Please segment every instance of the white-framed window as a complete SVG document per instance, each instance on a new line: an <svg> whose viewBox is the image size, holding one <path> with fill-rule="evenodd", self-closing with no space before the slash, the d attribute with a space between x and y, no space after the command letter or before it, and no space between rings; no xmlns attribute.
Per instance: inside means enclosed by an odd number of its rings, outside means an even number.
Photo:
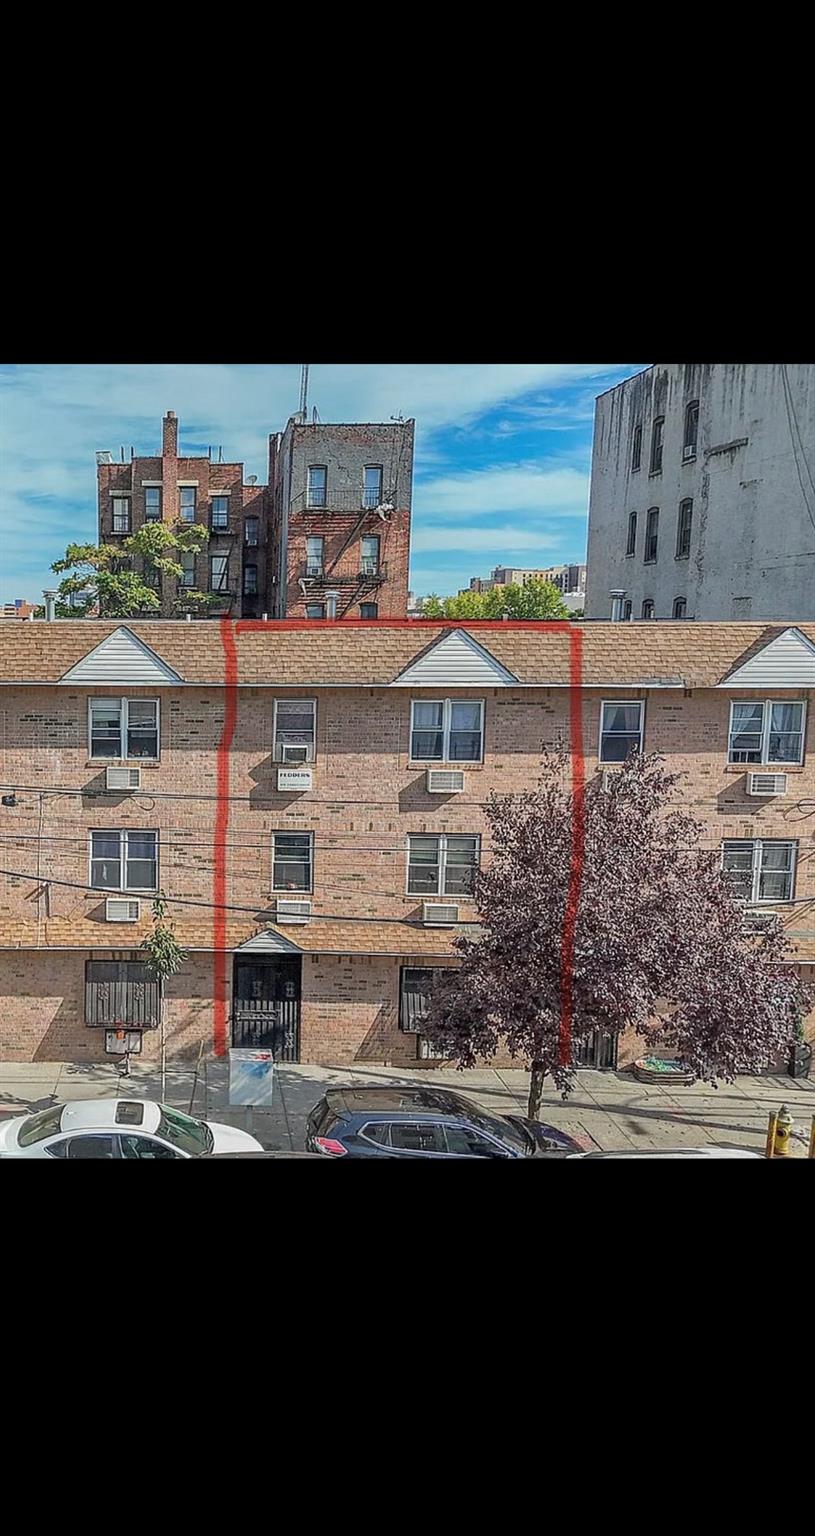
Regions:
<svg viewBox="0 0 815 1536"><path fill-rule="evenodd" d="M211 528L216 531L228 529L229 520L229 497L214 495L211 499Z"/></svg>
<svg viewBox="0 0 815 1536"><path fill-rule="evenodd" d="M321 536L308 536L306 540L306 575L319 577L323 575L324 565L324 556L325 538Z"/></svg>
<svg viewBox="0 0 815 1536"><path fill-rule="evenodd" d="M314 761L316 738L316 699L276 699L274 705L273 750L273 761L295 760L294 752L285 749L306 748L305 761Z"/></svg>
<svg viewBox="0 0 815 1536"><path fill-rule="evenodd" d="M382 488L383 470L382 466L366 466L364 470L363 493L363 506L368 509L376 508L382 502Z"/></svg>
<svg viewBox="0 0 815 1536"><path fill-rule="evenodd" d="M792 901L798 843L791 840L733 840L722 842L722 866L735 897L751 904L763 903L776 904Z"/></svg>
<svg viewBox="0 0 815 1536"><path fill-rule="evenodd" d="M131 532L130 513L130 497L113 496L112 501L112 530L114 534L127 534Z"/></svg>
<svg viewBox="0 0 815 1536"><path fill-rule="evenodd" d="M699 420L699 400L688 402L685 411L685 418L683 438L683 460L695 457L697 449L698 428Z"/></svg>
<svg viewBox="0 0 815 1536"><path fill-rule="evenodd" d="M380 537L376 535L363 535L360 541L360 573L367 575L375 575L379 574L380 554Z"/></svg>
<svg viewBox="0 0 815 1536"><path fill-rule="evenodd" d="M88 731L89 754L92 759L159 759L159 700L153 699L113 698L89 699Z"/></svg>
<svg viewBox="0 0 815 1536"><path fill-rule="evenodd" d="M160 487L147 487L144 492L145 502L145 520L149 522L162 521L162 507L161 503L162 491Z"/></svg>
<svg viewBox="0 0 815 1536"><path fill-rule="evenodd" d="M179 509L180 521L187 523L195 523L197 492L196 487L179 487Z"/></svg>
<svg viewBox="0 0 815 1536"><path fill-rule="evenodd" d="M276 832L272 833L272 887L275 892L311 893L312 889L313 873L313 833Z"/></svg>
<svg viewBox="0 0 815 1536"><path fill-rule="evenodd" d="M307 471L307 508L321 508L326 506L327 486L327 467L320 465L310 465Z"/></svg>
<svg viewBox="0 0 815 1536"><path fill-rule="evenodd" d="M733 764L800 764L803 760L803 749L805 729L805 704L801 701L735 701L731 701L728 759Z"/></svg>
<svg viewBox="0 0 815 1536"><path fill-rule="evenodd" d="M632 750L642 752L643 732L644 701L615 701L604 701L601 705L599 762L623 762Z"/></svg>
<svg viewBox="0 0 815 1536"><path fill-rule="evenodd" d="M480 852L480 837L447 834L435 835L408 835L407 893L411 895L467 898L472 896Z"/></svg>
<svg viewBox="0 0 815 1536"><path fill-rule="evenodd" d="M94 889L154 892L158 884L158 832L115 829L90 831L90 884Z"/></svg>
<svg viewBox="0 0 815 1536"><path fill-rule="evenodd" d="M424 700L414 699L411 703L411 736L410 755L412 761L481 762L483 754L484 700Z"/></svg>
<svg viewBox="0 0 815 1536"><path fill-rule="evenodd" d="M257 546L259 541L259 518L256 516L246 516L244 524L244 536L246 545Z"/></svg>

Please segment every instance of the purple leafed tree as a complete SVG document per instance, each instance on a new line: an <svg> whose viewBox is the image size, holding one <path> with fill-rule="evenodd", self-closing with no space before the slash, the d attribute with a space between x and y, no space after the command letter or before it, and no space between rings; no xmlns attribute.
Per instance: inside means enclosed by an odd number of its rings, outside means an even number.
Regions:
<svg viewBox="0 0 815 1536"><path fill-rule="evenodd" d="M430 994L424 1029L430 1041L466 1068L504 1048L531 1068L528 1115L537 1117L546 1074L568 1094L579 1048L596 1028L616 1036L633 1028L648 1049L678 1058L695 1077L711 1083L770 1067L788 1047L810 998L789 962L787 941L777 926L754 936L744 930L744 911L721 869L719 853L701 848L702 824L669 806L678 776L663 772L659 758L632 755L604 788L599 778L586 786L582 802L572 794L568 756L545 756L538 789L518 796L491 796L485 808L493 859L476 881L475 899L484 935L474 939L456 937L461 968L440 975ZM571 981L571 1026L563 1028L564 955L563 932L570 882L577 901ZM579 881L573 868L575 819L584 832L578 846Z"/></svg>

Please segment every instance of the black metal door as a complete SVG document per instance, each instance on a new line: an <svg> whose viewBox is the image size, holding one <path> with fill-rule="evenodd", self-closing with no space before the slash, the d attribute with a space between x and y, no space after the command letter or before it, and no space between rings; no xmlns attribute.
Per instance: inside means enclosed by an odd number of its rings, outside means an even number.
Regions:
<svg viewBox="0 0 815 1536"><path fill-rule="evenodd" d="M232 1042L235 1047L271 1049L275 1060L297 1062L299 1057L301 979L301 957L260 956L252 959L235 957L232 1027Z"/></svg>
<svg viewBox="0 0 815 1536"><path fill-rule="evenodd" d="M573 1064L576 1068L606 1070L616 1070L618 1053L618 1036L598 1029L593 1031L582 1041L573 1043Z"/></svg>

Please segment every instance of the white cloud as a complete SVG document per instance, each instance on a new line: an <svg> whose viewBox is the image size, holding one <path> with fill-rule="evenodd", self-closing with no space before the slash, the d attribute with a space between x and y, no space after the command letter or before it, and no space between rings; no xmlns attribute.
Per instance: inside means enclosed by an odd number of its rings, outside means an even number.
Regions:
<svg viewBox="0 0 815 1536"><path fill-rule="evenodd" d="M438 477L427 481L417 481L414 491L414 506L422 519L455 519L481 515L491 515L522 512L532 516L544 514L567 517L586 517L588 504L589 475L568 467L546 469L534 464L518 464Z"/></svg>
<svg viewBox="0 0 815 1536"><path fill-rule="evenodd" d="M452 551L463 557L467 551L499 551L508 557L522 550L553 550L558 548L563 540L556 534L541 533L529 529L510 526L489 527L461 526L457 524L449 527L420 526L415 528L412 539L412 551L418 555L427 552Z"/></svg>

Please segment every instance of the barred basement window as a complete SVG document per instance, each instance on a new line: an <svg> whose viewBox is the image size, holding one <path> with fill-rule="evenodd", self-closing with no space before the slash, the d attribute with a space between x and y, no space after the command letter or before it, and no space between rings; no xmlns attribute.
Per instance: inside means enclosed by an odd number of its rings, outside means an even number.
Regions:
<svg viewBox="0 0 815 1536"><path fill-rule="evenodd" d="M159 1024L159 988L146 963L139 961L100 961L88 960L85 966L85 1021L87 1025L111 1028L118 1026L153 1028Z"/></svg>
<svg viewBox="0 0 815 1536"><path fill-rule="evenodd" d="M423 968L403 967L401 973L400 1004L400 1029L410 1033L420 1032L421 1025L427 1014L428 999L434 978L452 974L451 970L443 967L435 968Z"/></svg>

